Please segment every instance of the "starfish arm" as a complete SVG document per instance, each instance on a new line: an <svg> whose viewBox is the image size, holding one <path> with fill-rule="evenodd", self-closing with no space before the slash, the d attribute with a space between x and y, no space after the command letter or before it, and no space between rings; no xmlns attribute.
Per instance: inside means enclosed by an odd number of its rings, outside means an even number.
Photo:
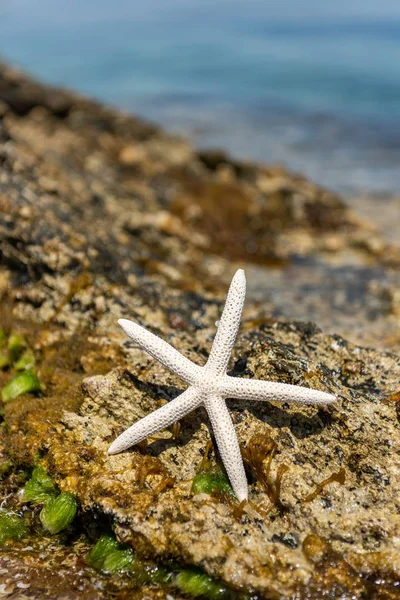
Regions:
<svg viewBox="0 0 400 600"><path fill-rule="evenodd" d="M196 378L196 374L201 368L185 357L168 343L139 325L127 319L119 319L118 323L127 335L139 345L143 349L167 368L176 374L182 379L191 385L195 383Z"/></svg>
<svg viewBox="0 0 400 600"><path fill-rule="evenodd" d="M317 390L295 385L252 379L248 379L226 376L223 380L221 387L221 392L226 397L238 399L261 401L267 401L290 402L310 404L329 404L335 401L336 397L331 394Z"/></svg>
<svg viewBox="0 0 400 600"><path fill-rule="evenodd" d="M131 426L112 443L108 450L108 454L117 454L138 443L153 434L165 428L174 423L196 408L201 404L202 400L201 396L194 387L190 387L176 398L152 413L141 419Z"/></svg>
<svg viewBox="0 0 400 600"><path fill-rule="evenodd" d="M208 397L204 402L205 407L209 416L219 451L231 484L237 498L240 502L248 499L248 486L239 444L232 420L223 398L219 396Z"/></svg>
<svg viewBox="0 0 400 600"><path fill-rule="evenodd" d="M240 269L236 273L232 280L228 293L224 309L220 319L217 331L207 364L207 370L211 370L217 375L221 375L226 371L233 346L239 329L241 317L246 291L246 280L244 271Z"/></svg>

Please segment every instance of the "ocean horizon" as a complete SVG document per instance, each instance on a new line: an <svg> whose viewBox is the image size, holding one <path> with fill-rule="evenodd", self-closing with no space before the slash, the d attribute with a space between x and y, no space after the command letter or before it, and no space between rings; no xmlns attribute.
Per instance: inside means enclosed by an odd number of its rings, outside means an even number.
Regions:
<svg viewBox="0 0 400 600"><path fill-rule="evenodd" d="M44 1L40 6L21 0L0 6L0 56L47 82L68 87L158 123L171 132L185 136L199 147L218 147L226 150L234 157L282 164L338 191L348 194L364 193L395 194L400 192L400 10L394 2L382 2L380 11L372 2L339 2L336 8L322 7L313 11L312 2L285 2L279 7L267 2L237 0L230 3L220 2L216 8L209 2L171 2L168 10L160 0L151 0L146 7L133 7L127 2L88 2L83 6L73 0L63 12L61 3Z"/></svg>

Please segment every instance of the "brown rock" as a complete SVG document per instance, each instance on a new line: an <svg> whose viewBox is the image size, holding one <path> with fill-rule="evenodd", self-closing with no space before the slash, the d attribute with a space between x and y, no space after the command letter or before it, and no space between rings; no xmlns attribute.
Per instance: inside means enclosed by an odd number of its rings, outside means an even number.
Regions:
<svg viewBox="0 0 400 600"><path fill-rule="evenodd" d="M399 357L389 351L363 348L359 341L399 349L397 248L381 238L365 219L356 218L341 198L280 167L267 167L234 161L225 155L196 154L188 145L143 122L68 93L46 88L7 68L0 67L0 98L10 106L0 122L0 229L2 308L0 324L5 330L20 329L36 352L43 393L37 397L21 396L4 407L4 457L25 468L40 457L62 489L76 494L89 519L106 514L118 535L142 555L198 566L223 580L233 590L249 591L267 598L395 598L399 579L398 406ZM120 316L133 318L160 334L195 361L203 362L209 351L226 286L238 262L248 270L249 295L243 327L232 361L233 374L304 384L338 393L338 405L329 409L231 402L232 414L247 463L252 503L239 508L227 497L191 494L191 482L203 457L209 434L205 413L198 411L183 420L178 441L165 431L146 447L108 458L107 445L124 427L174 397L183 385L125 339L115 323ZM12 558L12 573L25 567L34 598L43 592L17 547ZM289 319L313 318L330 331L343 332L357 343ZM6 371L0 373L2 384L9 379ZM80 597L68 587L66 597Z"/></svg>

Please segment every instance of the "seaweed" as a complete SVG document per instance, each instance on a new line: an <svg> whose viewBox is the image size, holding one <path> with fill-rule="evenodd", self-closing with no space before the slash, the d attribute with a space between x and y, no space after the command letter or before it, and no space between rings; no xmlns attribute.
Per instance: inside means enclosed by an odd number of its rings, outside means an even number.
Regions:
<svg viewBox="0 0 400 600"><path fill-rule="evenodd" d="M188 569L184 569L177 574L175 580L176 586L183 592L193 597L204 597L213 600L220 600L228 598L228 590L224 585L205 573L199 569L193 568Z"/></svg>
<svg viewBox="0 0 400 600"><path fill-rule="evenodd" d="M2 328L0 331L0 348L3 349L0 355L0 369L4 369L11 366L19 360L23 352L26 347L26 342L24 338L19 334L13 333L7 338L5 332Z"/></svg>
<svg viewBox="0 0 400 600"><path fill-rule="evenodd" d="M11 539L17 540L22 538L27 535L28 529L26 524L24 520L21 516L14 512L1 509L0 512L0 546L3 545L6 540Z"/></svg>
<svg viewBox="0 0 400 600"><path fill-rule="evenodd" d="M91 567L99 571L110 574L123 573L130 573L134 575L138 581L143 582L151 579L150 574L146 572L145 564L140 561L135 555L133 550L128 546L117 541L113 534L109 533L101 536L92 549L86 557L86 563ZM156 571L153 569L152 577L157 580Z"/></svg>
<svg viewBox="0 0 400 600"><path fill-rule="evenodd" d="M262 487L268 496L272 506L276 506L282 510L284 509L280 499L282 479L288 468L284 463L278 466L276 473L275 481L272 480L271 473L271 467L272 461L278 450L276 442L266 433L261 433L253 436L246 447L242 449L242 454L245 465L253 477Z"/></svg>
<svg viewBox="0 0 400 600"><path fill-rule="evenodd" d="M169 473L159 458L145 455L136 473L136 479L140 487L144 487L146 480L149 475L159 475L163 477L155 492L157 495L167 488L173 487L175 480Z"/></svg>
<svg viewBox="0 0 400 600"><path fill-rule="evenodd" d="M86 563L93 568L100 570L102 569L105 558L109 553L115 551L119 545L116 539L111 535L105 534L101 536L87 556L86 559Z"/></svg>
<svg viewBox="0 0 400 600"><path fill-rule="evenodd" d="M228 494L235 497L233 490L225 473L221 471L216 467L214 471L199 473L194 477L191 490L193 494L205 493L210 494L217 491Z"/></svg>
<svg viewBox="0 0 400 600"><path fill-rule="evenodd" d="M15 363L13 368L17 371L31 370L35 365L35 357L32 351L33 350L27 349Z"/></svg>
<svg viewBox="0 0 400 600"><path fill-rule="evenodd" d="M324 488L331 483L336 482L342 485L345 483L345 471L342 467L338 472L335 472L318 484L317 485L315 490L304 498L303 502L309 502L315 499L319 495L320 495Z"/></svg>
<svg viewBox="0 0 400 600"><path fill-rule="evenodd" d="M11 363L13 363L17 361L26 346L26 343L24 339L21 335L14 333L9 337L7 346L9 358Z"/></svg>
<svg viewBox="0 0 400 600"><path fill-rule="evenodd" d="M77 510L77 503L75 497L71 494L67 492L59 493L52 479L41 466L37 466L33 471L30 479L26 484L22 492L22 501L37 505L44 505L40 513L40 520L44 528L53 535L65 529L71 524L75 517Z"/></svg>
<svg viewBox="0 0 400 600"><path fill-rule="evenodd" d="M22 394L38 392L41 390L41 384L36 374L30 370L26 370L26 371L19 373L13 377L9 383L4 386L1 392L2 401L6 403L13 400Z"/></svg>
<svg viewBox="0 0 400 600"><path fill-rule="evenodd" d="M41 466L37 466L33 471L30 480L28 481L23 489L22 498L25 502L29 502L33 504L42 504L56 497L58 491L52 479Z"/></svg>
<svg viewBox="0 0 400 600"><path fill-rule="evenodd" d="M68 492L59 494L56 498L50 498L45 504L40 514L40 520L44 528L52 534L56 534L67 528L71 524L75 517L77 510L77 503L75 497Z"/></svg>
<svg viewBox="0 0 400 600"><path fill-rule="evenodd" d="M117 541L113 533L106 533L101 536L86 557L85 561L87 565L99 571L110 575L117 574L128 574L135 585L153 584L166 589L176 588L193 598L202 597L211 600L229 600L244 598L244 596L229 589L219 580L207 574L199 568L193 567L185 567L170 563L163 565L157 565L151 562L139 558L131 547Z"/></svg>
<svg viewBox="0 0 400 600"><path fill-rule="evenodd" d="M204 456L198 468L197 473L193 479L192 483L191 492L194 494L205 493L216 496L223 501L227 500L226 496L236 499L234 492L222 464L213 464L209 459L209 455L213 445L211 439L206 446Z"/></svg>
<svg viewBox="0 0 400 600"><path fill-rule="evenodd" d="M399 596L399 580L398 575L387 560L387 556L383 555L383 561L379 560L379 553L373 553L377 567L367 576L361 572L344 559L343 555L332 547L328 541L314 534L308 534L303 541L302 550L306 558L312 565L313 575L306 584L299 582L298 589L295 597L318 599L327 597L332 598L355 598L397 600ZM364 560L369 556L365 555Z"/></svg>

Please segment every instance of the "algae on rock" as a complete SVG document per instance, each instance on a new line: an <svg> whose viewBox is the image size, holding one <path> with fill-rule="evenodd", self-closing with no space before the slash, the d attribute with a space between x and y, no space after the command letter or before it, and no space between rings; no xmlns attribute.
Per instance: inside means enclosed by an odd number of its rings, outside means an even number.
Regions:
<svg viewBox="0 0 400 600"><path fill-rule="evenodd" d="M63 494L73 494L83 511L79 526L88 528L105 518L125 550L131 546L138 560L173 561L190 569L180 579L182 592L201 590L205 581L238 592L266 598L318 600L328 594L333 598L397 598L400 574L398 469L400 358L393 350L400 347L396 299L400 251L384 242L368 223L358 218L338 196L280 168L258 166L200 153L152 126L63 91L48 90L5 67L0 67L0 97L6 105L0 116L0 224L2 263L0 271L1 387L5 387L17 368L25 378L32 363L26 348L33 351L42 393L18 396L3 405L0 450L6 491L19 470L42 464ZM122 429L178 395L182 383L121 336L116 319L125 316L152 328L194 361L206 362L227 284L237 261L253 263L252 277L271 277L273 291L259 303L249 301L233 358L231 374L305 385L338 394L338 405L324 408L231 401L231 410L247 467L251 503L238 508L220 479L199 486L199 470L210 435L202 409L182 419L179 432L165 432L119 456L107 456L108 445ZM50 590L34 573L17 544L0 558L0 567L28 574L36 597L56 597L60 578L66 597L96 598L98 580L104 599L114 592L112 575L83 575L76 565L83 565L91 544L75 541L69 548L57 546L57 568L41 561L38 541L32 540L33 560L48 575ZM357 343L324 333L313 324L281 319L283 305L292 314L324 316L324 325L343 331ZM167 592L148 582L130 590L128 575L122 592L138 598L165 597ZM34 490L25 485L27 500L41 503L53 489L37 471ZM341 300L327 294L323 284L333 271L333 263L348 284L340 288ZM25 341L11 359L6 344L8 332L19 332ZM218 470L218 457L210 453L211 473ZM379 343L380 350L360 346L362 340ZM352 298L353 275L361 284ZM119 560L110 559L108 567L119 569ZM51 538L48 549L60 543ZM313 279L322 270L326 277Z"/></svg>

